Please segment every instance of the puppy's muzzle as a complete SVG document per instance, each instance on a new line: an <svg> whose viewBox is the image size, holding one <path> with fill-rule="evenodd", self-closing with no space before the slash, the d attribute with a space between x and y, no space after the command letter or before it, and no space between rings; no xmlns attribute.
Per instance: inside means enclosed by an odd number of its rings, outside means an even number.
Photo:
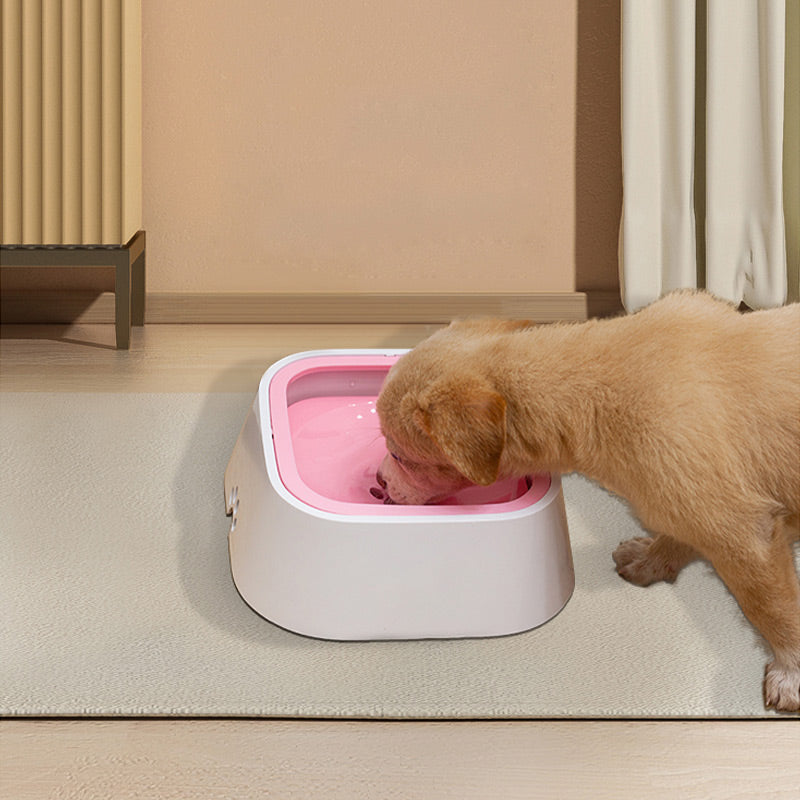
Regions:
<svg viewBox="0 0 800 800"><path fill-rule="evenodd" d="M380 487L381 488L371 487L369 491L372 496L379 500L382 500L384 504L395 504L386 491L387 483L379 469L376 473L376 480Z"/></svg>

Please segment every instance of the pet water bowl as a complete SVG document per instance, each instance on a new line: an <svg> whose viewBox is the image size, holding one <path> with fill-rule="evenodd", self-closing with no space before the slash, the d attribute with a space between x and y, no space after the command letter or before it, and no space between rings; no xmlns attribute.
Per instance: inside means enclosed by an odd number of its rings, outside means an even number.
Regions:
<svg viewBox="0 0 800 800"><path fill-rule="evenodd" d="M530 629L550 620L567 603L575 583L560 478L544 474L464 490L443 504L419 506L386 505L369 492L385 450L376 410L376 400L389 368L406 351L342 350L299 353L277 362L264 375L225 472L226 507L231 517L229 548L233 580L241 596L258 614L293 632L324 639L355 640L478 637L505 635Z"/></svg>

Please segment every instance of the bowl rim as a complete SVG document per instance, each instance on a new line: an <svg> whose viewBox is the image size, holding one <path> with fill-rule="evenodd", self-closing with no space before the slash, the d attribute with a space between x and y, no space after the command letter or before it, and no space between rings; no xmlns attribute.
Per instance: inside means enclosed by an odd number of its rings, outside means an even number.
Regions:
<svg viewBox="0 0 800 800"><path fill-rule="evenodd" d="M315 372L355 371L388 372L392 365L409 350L347 349L305 351L285 357L271 366L263 376L259 385L258 402L264 433L263 438L264 454L271 480L277 483L280 494L306 509L345 518L376 518L384 520L435 518L441 520L468 519L472 521L505 517L534 511L537 505L551 501L557 483L549 473L529 476L530 487L516 498L504 502L483 504L410 506L347 502L325 496L307 485L300 475L292 454L288 412L290 387L297 379Z"/></svg>

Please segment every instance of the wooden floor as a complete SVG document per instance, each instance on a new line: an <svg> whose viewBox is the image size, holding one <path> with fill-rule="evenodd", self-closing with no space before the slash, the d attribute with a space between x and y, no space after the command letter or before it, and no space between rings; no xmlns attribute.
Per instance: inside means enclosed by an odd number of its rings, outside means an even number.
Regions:
<svg viewBox="0 0 800 800"><path fill-rule="evenodd" d="M238 798L433 798L704 798L797 798L800 784L800 720L776 716L772 721L648 721L644 720L415 722L276 720L130 719L0 720L0 797L21 800L32 798ZM0 342L0 391L255 392L259 378L271 362L286 354L308 349L412 346L434 329L430 326L399 325L151 326L133 331L130 352L115 351L113 325L72 327L3 327Z"/></svg>

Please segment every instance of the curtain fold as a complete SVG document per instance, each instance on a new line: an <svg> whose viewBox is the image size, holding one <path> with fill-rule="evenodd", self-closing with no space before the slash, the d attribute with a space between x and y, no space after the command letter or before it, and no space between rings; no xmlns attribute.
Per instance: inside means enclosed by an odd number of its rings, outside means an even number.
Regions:
<svg viewBox="0 0 800 800"><path fill-rule="evenodd" d="M786 301L787 278L783 199L785 22L785 0L622 0L622 107L623 209L620 230L620 272L623 304L631 312L673 289L703 287L735 303L744 302L754 308L780 305Z"/></svg>

